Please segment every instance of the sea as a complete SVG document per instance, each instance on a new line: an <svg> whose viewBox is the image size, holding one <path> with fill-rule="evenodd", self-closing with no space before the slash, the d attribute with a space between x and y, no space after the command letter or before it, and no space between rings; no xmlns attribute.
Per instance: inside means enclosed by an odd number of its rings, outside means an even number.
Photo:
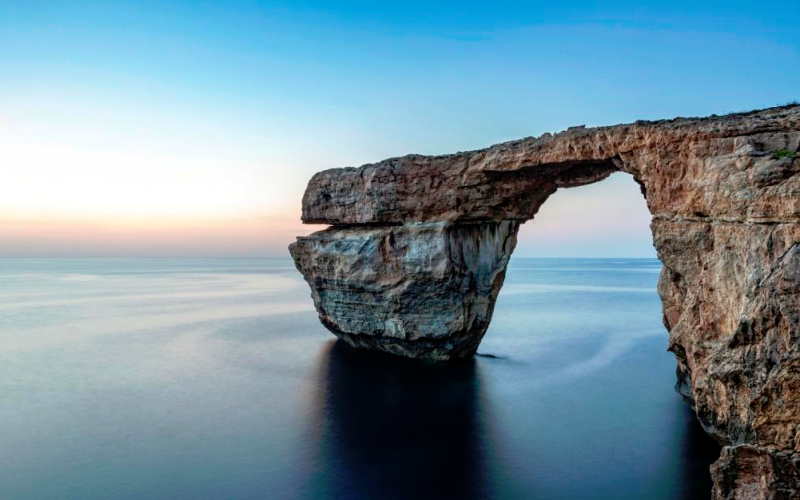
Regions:
<svg viewBox="0 0 800 500"><path fill-rule="evenodd" d="M491 325L475 359L454 363L420 362L355 350L336 340L318 321L307 286L289 259L0 259L0 500L442 499L697 499L711 496L709 468L720 448L704 433L691 410L673 389L676 379L656 286L661 263L646 259L512 259Z"/></svg>

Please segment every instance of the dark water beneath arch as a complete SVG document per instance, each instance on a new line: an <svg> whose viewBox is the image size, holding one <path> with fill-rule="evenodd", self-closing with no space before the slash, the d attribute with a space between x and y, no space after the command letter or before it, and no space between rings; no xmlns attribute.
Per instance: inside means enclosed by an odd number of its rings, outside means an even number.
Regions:
<svg viewBox="0 0 800 500"><path fill-rule="evenodd" d="M0 499L174 499L369 498L682 499L709 498L711 486L707 468L719 452L674 390L674 361L667 347L655 285L661 264L653 260L514 260L481 352L490 355L455 364L420 363L356 351L334 340L317 322L306 288L289 260L75 260L0 260Z"/></svg>

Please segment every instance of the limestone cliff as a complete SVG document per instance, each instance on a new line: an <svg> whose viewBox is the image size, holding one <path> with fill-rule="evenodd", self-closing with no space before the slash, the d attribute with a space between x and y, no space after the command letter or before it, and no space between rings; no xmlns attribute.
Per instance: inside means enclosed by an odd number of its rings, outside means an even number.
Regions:
<svg viewBox="0 0 800 500"><path fill-rule="evenodd" d="M310 285L320 319L331 331L350 344L412 357L447 359L473 355L487 328L520 222L533 218L540 206L558 189L600 181L615 171L629 172L640 185L653 219L651 226L655 247L664 266L659 282L665 325L670 333L669 348L677 358L678 390L693 407L706 430L727 447L713 469L715 499L797 498L800 493L800 345L800 106L789 106L742 114L696 119L681 119L594 128L575 127L559 134L519 140L476 151L433 157L412 155L354 168L332 169L313 176L303 198L303 221L331 224L332 228L301 238L290 247L297 266Z"/></svg>

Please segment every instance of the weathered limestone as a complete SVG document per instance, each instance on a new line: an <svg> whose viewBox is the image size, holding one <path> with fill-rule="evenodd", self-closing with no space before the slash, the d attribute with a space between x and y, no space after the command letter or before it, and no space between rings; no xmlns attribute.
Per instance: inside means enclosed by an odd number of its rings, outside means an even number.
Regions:
<svg viewBox="0 0 800 500"><path fill-rule="evenodd" d="M312 177L303 199L303 222L342 225L365 224L400 224L405 222L528 219L557 187L569 187L597 182L618 169L630 173L647 189L646 200L654 218L707 218L748 222L796 222L800 210L798 165L794 158L773 158L776 150L796 151L800 140L800 112L796 106L766 110L751 114L701 119L681 119L586 129L577 127L562 133L504 143L482 150L435 157L411 155L353 168L325 170Z"/></svg>
<svg viewBox="0 0 800 500"><path fill-rule="evenodd" d="M297 266L309 283L320 318L331 331L352 345L413 357L447 359L472 356L486 330L515 240L518 224L531 218L555 190L599 181L616 171L630 172L641 187L653 219L651 226L655 247L664 266L657 289L663 301L664 322L670 333L669 349L677 356L678 390L693 407L706 430L726 447L713 469L715 499L797 498L800 486L800 354L800 122L800 106L787 106L750 113L698 119L682 119L587 129L580 127L558 134L510 142L477 151L432 157L411 155L360 167L322 171L312 178L303 199L303 221L332 224L331 228L300 239L290 248Z"/></svg>
<svg viewBox="0 0 800 500"><path fill-rule="evenodd" d="M351 345L385 351L409 357L443 360L473 355L489 325L495 302L504 278L506 266L515 244L519 223L511 221L457 224L447 222L411 224L400 226L329 229L301 239L290 248L298 267L312 286L312 296L320 318L324 325Z"/></svg>

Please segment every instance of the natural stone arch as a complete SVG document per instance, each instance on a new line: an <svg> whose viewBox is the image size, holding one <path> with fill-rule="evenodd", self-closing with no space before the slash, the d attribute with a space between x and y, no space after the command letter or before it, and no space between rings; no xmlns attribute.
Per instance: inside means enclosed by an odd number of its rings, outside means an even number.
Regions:
<svg viewBox="0 0 800 500"><path fill-rule="evenodd" d="M332 224L332 228L301 238L289 248L297 266L310 285L320 320L335 334L352 345L409 356L444 360L472 355L487 329L520 223L531 218L556 189L598 182L617 170L630 173L640 185L652 217L653 243L664 266L658 285L671 351L677 356L678 389L696 411L707 432L727 446L713 470L718 499L752 490L791 496L800 490L800 402L800 210L800 106L789 106L750 113L700 119L681 119L586 129L580 126L559 134L519 140L476 151L433 157L412 155L354 168L318 172L311 180L303 199L303 222Z"/></svg>

